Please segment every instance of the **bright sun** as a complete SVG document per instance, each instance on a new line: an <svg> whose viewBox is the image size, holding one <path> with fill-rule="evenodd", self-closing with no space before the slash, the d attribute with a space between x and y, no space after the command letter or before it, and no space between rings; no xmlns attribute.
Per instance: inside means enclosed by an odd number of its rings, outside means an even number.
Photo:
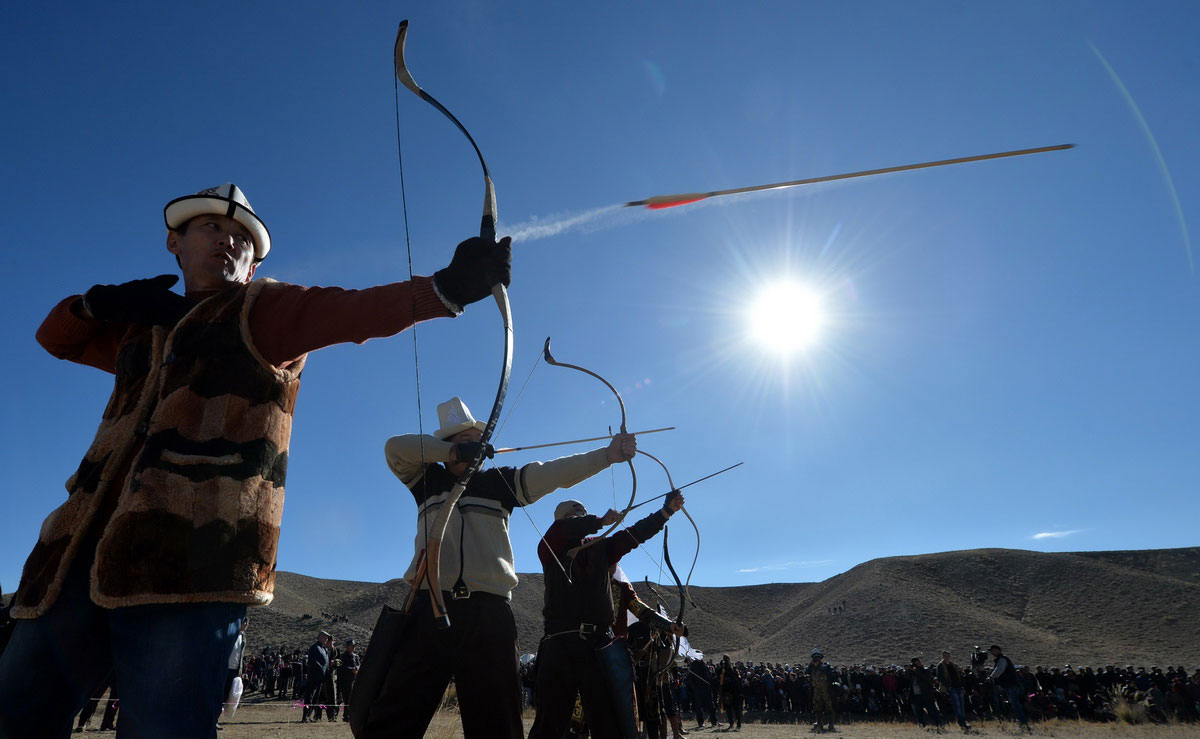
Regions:
<svg viewBox="0 0 1200 739"><path fill-rule="evenodd" d="M819 338L826 323L827 319L820 295L807 286L791 280L785 280L766 286L756 297L748 308L746 316L752 338L761 346L772 352L785 357L811 348Z"/></svg>

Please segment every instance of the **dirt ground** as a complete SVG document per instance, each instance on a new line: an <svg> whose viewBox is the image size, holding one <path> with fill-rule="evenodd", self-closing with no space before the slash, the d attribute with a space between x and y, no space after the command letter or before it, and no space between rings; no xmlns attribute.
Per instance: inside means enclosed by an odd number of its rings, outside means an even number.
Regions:
<svg viewBox="0 0 1200 739"><path fill-rule="evenodd" d="M225 728L220 733L221 739L262 739L271 738L352 739L348 725L340 721L300 724L301 712L285 704L251 704L240 707L234 719L223 722ZM1069 721L1053 721L1033 725L1033 737L1060 737L1066 739L1119 739L1125 737L1152 739L1179 739L1200 737L1200 725L1140 725L1081 723ZM744 737L748 739L780 739L811 736L807 726L783 724L744 724L740 732L709 729L695 730L690 720L684 726L690 730L689 739L700 739L713 736ZM852 737L856 739L915 739L927 737L934 733L914 726L879 723L841 724L835 737ZM459 739L462 735L456 711L445 711L436 716L426 736L432 739ZM1015 725L987 722L980 725L974 735L982 737L1028 736L1015 731ZM944 732L946 736L961 735L957 728L951 727ZM526 728L532 725L532 715L528 714L525 721Z"/></svg>

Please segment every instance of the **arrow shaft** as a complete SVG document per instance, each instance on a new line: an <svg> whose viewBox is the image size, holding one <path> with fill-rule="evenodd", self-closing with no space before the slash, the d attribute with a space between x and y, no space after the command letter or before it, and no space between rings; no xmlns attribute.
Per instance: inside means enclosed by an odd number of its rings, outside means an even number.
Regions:
<svg viewBox="0 0 1200 739"><path fill-rule="evenodd" d="M787 188L810 184L912 170L1048 152L1073 148L1074 144L1056 145L940 160L839 174L746 187L698 193L685 193L657 196L625 203L625 207L642 206L653 209L659 209L677 206L719 196Z"/></svg>
<svg viewBox="0 0 1200 739"><path fill-rule="evenodd" d="M600 436L557 442L517 447L495 449L493 453L500 454L535 449L552 447L601 440L607 440L614 437L610 434L608 435ZM673 430L677 427L663 427L661 428L632 432L633 435L643 435Z"/></svg>
<svg viewBox="0 0 1200 739"><path fill-rule="evenodd" d="M648 503L665 497L678 490L682 490L686 488L709 479L723 473L731 470L744 464L744 462L739 462L735 464L718 471L692 481L672 490L643 501L626 509L623 513L627 513L630 511Z"/></svg>

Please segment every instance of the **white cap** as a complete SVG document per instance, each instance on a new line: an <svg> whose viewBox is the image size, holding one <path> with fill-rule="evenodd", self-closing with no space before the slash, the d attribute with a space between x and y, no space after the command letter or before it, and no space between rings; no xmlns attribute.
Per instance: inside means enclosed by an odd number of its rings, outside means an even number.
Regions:
<svg viewBox="0 0 1200 739"><path fill-rule="evenodd" d="M561 502L555 507L554 517L556 521L572 517L582 516L587 514L585 506L579 501L569 499Z"/></svg>
<svg viewBox="0 0 1200 739"><path fill-rule="evenodd" d="M262 260L270 250L271 244L269 232L262 220L257 216L241 189L233 183L224 184L172 200L164 207L164 219L168 229L174 231L196 216L210 214L224 215L243 225L250 233L254 243L256 260Z"/></svg>
<svg viewBox="0 0 1200 739"><path fill-rule="evenodd" d="M485 430L486 423L475 419L465 404L457 395L437 407L438 416L441 427L434 433L435 437L441 440L445 440L464 430L475 428L481 431Z"/></svg>

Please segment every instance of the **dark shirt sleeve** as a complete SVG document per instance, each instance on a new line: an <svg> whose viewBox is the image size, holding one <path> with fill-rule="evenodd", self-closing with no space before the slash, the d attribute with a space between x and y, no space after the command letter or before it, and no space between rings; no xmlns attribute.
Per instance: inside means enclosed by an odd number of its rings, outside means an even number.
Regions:
<svg viewBox="0 0 1200 739"><path fill-rule="evenodd" d="M631 526L621 530L608 537L604 542L609 564L615 564L626 554L661 531L668 520L660 511L656 511Z"/></svg>
<svg viewBox="0 0 1200 739"><path fill-rule="evenodd" d="M581 517L564 519L554 522L547 530L542 540L538 545L538 556L546 572L563 566L555 563L556 557L561 561L569 549L577 545L583 537L599 531L601 527L600 519L595 514Z"/></svg>

